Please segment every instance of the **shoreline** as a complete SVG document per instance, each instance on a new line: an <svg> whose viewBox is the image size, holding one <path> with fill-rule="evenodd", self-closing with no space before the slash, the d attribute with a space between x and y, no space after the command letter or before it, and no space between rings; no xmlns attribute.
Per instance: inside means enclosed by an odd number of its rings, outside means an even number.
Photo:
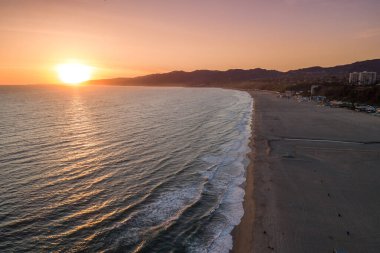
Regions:
<svg viewBox="0 0 380 253"><path fill-rule="evenodd" d="M232 253L261 252L331 252L335 249L350 252L376 252L380 245L379 229L380 225L380 200L377 195L380 190L378 183L380 172L377 168L380 163L380 118L343 109L323 107L310 103L298 103L292 100L277 98L272 92L245 90L241 90L249 93L254 100L251 127L250 150L248 157L250 161L246 172L245 193L243 205L244 213L240 223L232 230L233 244Z"/></svg>
<svg viewBox="0 0 380 253"><path fill-rule="evenodd" d="M252 97L253 101L252 105L251 128L251 134L248 147L250 151L247 153L247 157L249 160L246 170L246 180L243 186L245 193L244 197L243 204L244 213L239 224L233 228L231 233L233 240L233 249L229 252L247 252L253 248L253 229L255 212L254 199L254 188L253 190L254 182L254 162L256 153L255 136L255 119L256 121L255 110L256 103L253 95L250 91L245 91Z"/></svg>

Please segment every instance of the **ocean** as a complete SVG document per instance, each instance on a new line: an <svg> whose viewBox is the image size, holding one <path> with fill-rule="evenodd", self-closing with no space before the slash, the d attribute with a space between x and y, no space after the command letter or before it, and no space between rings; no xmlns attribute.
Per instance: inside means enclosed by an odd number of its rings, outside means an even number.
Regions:
<svg viewBox="0 0 380 253"><path fill-rule="evenodd" d="M239 223L243 213L243 200L249 138L251 134L252 98L246 92L208 88L163 88L92 86L71 87L59 86L0 86L0 252L228 252L232 247L231 230Z"/></svg>

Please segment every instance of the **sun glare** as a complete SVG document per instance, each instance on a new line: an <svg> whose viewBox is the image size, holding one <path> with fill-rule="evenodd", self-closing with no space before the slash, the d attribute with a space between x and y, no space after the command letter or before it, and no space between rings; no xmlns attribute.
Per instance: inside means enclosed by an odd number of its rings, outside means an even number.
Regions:
<svg viewBox="0 0 380 253"><path fill-rule="evenodd" d="M66 84L76 85L89 80L91 77L93 69L92 67L83 64L77 63L64 63L66 64L61 64L56 67L56 70L58 74L58 76L61 81Z"/></svg>

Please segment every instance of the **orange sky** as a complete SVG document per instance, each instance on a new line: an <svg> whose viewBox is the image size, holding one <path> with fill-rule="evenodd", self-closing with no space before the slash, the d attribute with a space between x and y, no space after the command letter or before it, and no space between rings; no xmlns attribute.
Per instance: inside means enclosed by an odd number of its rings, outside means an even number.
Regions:
<svg viewBox="0 0 380 253"><path fill-rule="evenodd" d="M0 84L53 83L58 82L53 66L71 59L75 59L95 67L94 78L124 77L176 70L251 68L261 67L271 69L286 70L317 65L328 66L349 63L360 60L380 58L380 0L374 0L222 0L139 0L0 0Z"/></svg>

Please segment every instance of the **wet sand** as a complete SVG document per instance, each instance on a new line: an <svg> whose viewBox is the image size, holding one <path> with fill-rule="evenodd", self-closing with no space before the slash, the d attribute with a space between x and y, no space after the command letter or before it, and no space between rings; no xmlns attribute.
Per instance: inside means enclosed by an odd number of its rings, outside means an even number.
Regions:
<svg viewBox="0 0 380 253"><path fill-rule="evenodd" d="M293 100L278 98L274 95L266 92L250 92L255 100L255 112L253 120L253 134L252 151L250 155L252 161L247 170L246 192L244 204L245 213L240 224L233 230L234 242L233 252L293 252L333 252L334 248L351 252L379 252L380 242L380 117L342 109L323 107L310 103L299 103Z"/></svg>

